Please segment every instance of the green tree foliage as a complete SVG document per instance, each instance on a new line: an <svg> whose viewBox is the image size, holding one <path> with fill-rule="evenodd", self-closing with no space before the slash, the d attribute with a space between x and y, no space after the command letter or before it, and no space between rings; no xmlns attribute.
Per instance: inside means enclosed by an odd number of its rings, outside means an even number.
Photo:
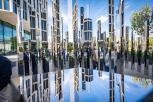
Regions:
<svg viewBox="0 0 153 102"><path fill-rule="evenodd" d="M72 52L73 48L73 44L74 43L70 42L68 44L68 52Z"/></svg>
<svg viewBox="0 0 153 102"><path fill-rule="evenodd" d="M145 23L147 19L150 19L150 16L151 10L149 6L145 6L145 7L138 11L139 12L134 12L132 15L131 23L132 25L131 26L134 31L139 35L141 35L145 33Z"/></svg>

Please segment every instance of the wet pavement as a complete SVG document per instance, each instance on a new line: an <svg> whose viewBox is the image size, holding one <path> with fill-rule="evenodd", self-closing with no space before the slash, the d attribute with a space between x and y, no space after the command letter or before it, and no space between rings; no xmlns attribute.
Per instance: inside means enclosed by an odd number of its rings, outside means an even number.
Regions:
<svg viewBox="0 0 153 102"><path fill-rule="evenodd" d="M40 101L47 102L99 102L124 102L122 101L129 102L142 102L148 99L152 100L149 102L152 102L153 99L149 97L153 94L153 80L151 79L144 78L118 74L113 72L114 71L108 72L106 72L101 70L90 68L83 68L79 67L81 68L73 68L61 70L60 69L55 71L55 70L51 72L45 74L41 74L30 76L20 77L19 76L18 81L14 81L16 84L16 82L21 84L16 85L20 91L24 96L26 98L27 102L42 102Z"/></svg>

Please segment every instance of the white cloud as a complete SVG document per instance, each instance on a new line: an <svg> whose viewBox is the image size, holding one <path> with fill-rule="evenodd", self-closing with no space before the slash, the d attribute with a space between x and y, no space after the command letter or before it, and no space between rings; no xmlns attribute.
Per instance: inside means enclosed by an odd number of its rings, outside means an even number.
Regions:
<svg viewBox="0 0 153 102"><path fill-rule="evenodd" d="M102 16L97 19L98 20L96 21L101 20L101 23L105 23L108 19L108 16L106 15L104 16Z"/></svg>
<svg viewBox="0 0 153 102"><path fill-rule="evenodd" d="M126 5L125 8L126 11L130 6L131 5Z"/></svg>
<svg viewBox="0 0 153 102"><path fill-rule="evenodd" d="M108 15L106 14L101 16L96 20L96 21L95 25L96 29L94 29L94 33L97 35L97 23L99 19L101 21L102 31L103 32L107 31L106 32L107 34L108 28L108 21L107 23L108 19Z"/></svg>
<svg viewBox="0 0 153 102"><path fill-rule="evenodd" d="M126 2L125 5L125 10L127 10L131 7L130 6L129 2Z"/></svg>
<svg viewBox="0 0 153 102"><path fill-rule="evenodd" d="M61 17L63 17L63 21L64 25L68 25L69 21L68 23L69 20L68 17L64 12L63 14L62 12Z"/></svg>

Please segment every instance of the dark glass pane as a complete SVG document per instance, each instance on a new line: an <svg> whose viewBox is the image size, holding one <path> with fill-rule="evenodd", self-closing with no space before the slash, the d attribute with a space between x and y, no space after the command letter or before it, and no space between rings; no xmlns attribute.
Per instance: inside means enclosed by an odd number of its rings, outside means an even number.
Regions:
<svg viewBox="0 0 153 102"><path fill-rule="evenodd" d="M43 31L42 32L42 41L47 41L47 33Z"/></svg>
<svg viewBox="0 0 153 102"><path fill-rule="evenodd" d="M87 22L85 22L84 25L84 30L87 30Z"/></svg>
<svg viewBox="0 0 153 102"><path fill-rule="evenodd" d="M36 31L35 30L31 30L31 38L32 40L36 40Z"/></svg>
<svg viewBox="0 0 153 102"><path fill-rule="evenodd" d="M17 0L18 5L20 5L20 0Z"/></svg>
<svg viewBox="0 0 153 102"><path fill-rule="evenodd" d="M87 40L87 32L84 33L85 40Z"/></svg>
<svg viewBox="0 0 153 102"><path fill-rule="evenodd" d="M13 50L13 53L17 53L17 42L16 33L16 29L13 29L13 33L12 42L12 46L11 46Z"/></svg>
<svg viewBox="0 0 153 102"><path fill-rule="evenodd" d="M4 54L4 50L3 39L3 26L0 21L0 55L3 55Z"/></svg>
<svg viewBox="0 0 153 102"><path fill-rule="evenodd" d="M92 30L92 22L88 22L88 30Z"/></svg>
<svg viewBox="0 0 153 102"><path fill-rule="evenodd" d="M25 1L23 3L23 17L26 21L27 19L27 5Z"/></svg>
<svg viewBox="0 0 153 102"><path fill-rule="evenodd" d="M32 17L30 19L30 23L32 24L30 24L32 28L35 28L35 19L36 18Z"/></svg>
<svg viewBox="0 0 153 102"><path fill-rule="evenodd" d="M17 14L17 6L14 1L13 6L13 12Z"/></svg>
<svg viewBox="0 0 153 102"><path fill-rule="evenodd" d="M12 30L11 26L10 26L7 24L5 24L4 29L4 35L5 49L5 54L8 55L12 54L12 48L11 50L12 42Z"/></svg>
<svg viewBox="0 0 153 102"><path fill-rule="evenodd" d="M42 24L41 22L42 25L41 26L42 30L46 30L47 29L46 26L46 21L42 20Z"/></svg>
<svg viewBox="0 0 153 102"><path fill-rule="evenodd" d="M2 0L0 0L0 9L2 9Z"/></svg>
<svg viewBox="0 0 153 102"><path fill-rule="evenodd" d="M9 0L4 0L4 8L5 10L9 10L10 9L9 4Z"/></svg>

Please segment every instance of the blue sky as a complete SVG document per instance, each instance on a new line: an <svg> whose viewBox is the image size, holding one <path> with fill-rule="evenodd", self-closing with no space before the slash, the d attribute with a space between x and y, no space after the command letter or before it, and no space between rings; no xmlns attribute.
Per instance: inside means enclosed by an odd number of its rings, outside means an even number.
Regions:
<svg viewBox="0 0 153 102"><path fill-rule="evenodd" d="M90 5L89 12L89 17L92 19L93 23L93 36L97 36L97 20L101 20L102 22L102 32L106 31L108 34L108 0L78 0L78 10L79 8L78 15L79 25L80 25L80 8L82 5L85 9L86 14L88 10L87 9L88 5ZM146 1L150 7L153 7L153 0L129 0L125 0L125 18L124 16L125 22L124 26L130 26L130 21L132 13L139 10L146 5ZM68 27L68 25L71 25L71 17L69 17L68 8L68 2L70 2L70 0L60 0L60 6L61 16L63 16L64 20L64 33L69 30ZM118 20L119 18L119 16L117 16L118 19L116 20L116 15L115 18L115 23L114 21L116 32L116 36L119 37L119 32L120 24ZM119 0L114 0L115 4L115 12L118 8L119 4ZM49 9L49 18L51 18L52 14L51 15L51 10ZM72 39L72 33L68 36L70 36L70 41L74 41ZM50 2L51 4L51 0L49 0L49 7L50 9L51 7ZM79 30L80 30L80 26L79 26Z"/></svg>

